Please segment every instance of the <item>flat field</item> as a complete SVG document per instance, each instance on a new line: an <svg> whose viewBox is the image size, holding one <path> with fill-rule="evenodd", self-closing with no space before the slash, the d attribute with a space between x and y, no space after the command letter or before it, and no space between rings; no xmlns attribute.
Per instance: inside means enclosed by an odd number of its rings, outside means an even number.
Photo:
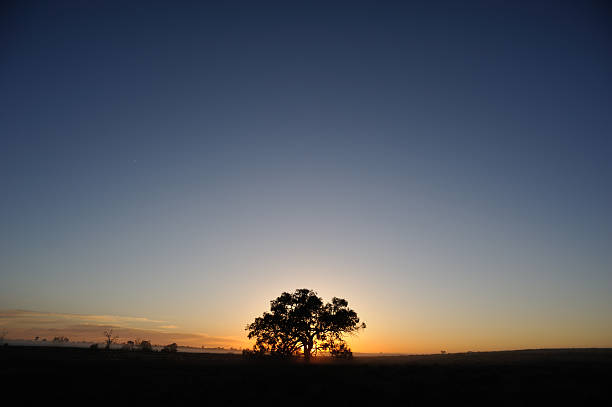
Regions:
<svg viewBox="0 0 612 407"><path fill-rule="evenodd" d="M549 405L554 404L601 405L612 400L612 349L566 349L463 353L442 355L358 357L350 361L337 362L324 357L307 364L301 361L245 360L241 355L229 354L137 352L93 350L78 348L32 347L9 346L0 348L0 382L5 400L10 400L14 394L20 402L58 402L69 405L102 402L106 404L145 403L216 405L327 405L429 405L433 404L456 405Z"/></svg>

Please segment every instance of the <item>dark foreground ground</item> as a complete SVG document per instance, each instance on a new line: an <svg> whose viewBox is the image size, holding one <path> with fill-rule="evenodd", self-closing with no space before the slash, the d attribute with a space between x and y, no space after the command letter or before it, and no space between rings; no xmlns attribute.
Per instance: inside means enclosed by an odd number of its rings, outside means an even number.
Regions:
<svg viewBox="0 0 612 407"><path fill-rule="evenodd" d="M101 402L111 405L142 404L253 405L284 406L307 405L315 406L340 405L437 405L549 405L558 403L580 405L611 405L612 395L612 349L540 350L395 357L361 357L349 362L336 362L321 360L312 363L244 360L240 355L183 353L173 354L114 351L109 352L75 348L23 347L0 347L0 386L4 400L11 400L15 394L20 405L57 402L67 405Z"/></svg>

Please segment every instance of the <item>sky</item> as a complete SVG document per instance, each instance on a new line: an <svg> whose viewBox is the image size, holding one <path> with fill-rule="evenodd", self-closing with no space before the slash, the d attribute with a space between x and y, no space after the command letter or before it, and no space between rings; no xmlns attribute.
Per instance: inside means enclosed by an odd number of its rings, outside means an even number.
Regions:
<svg viewBox="0 0 612 407"><path fill-rule="evenodd" d="M196 346L249 346L244 326L269 308L269 301L286 291L310 287L325 299L343 297L369 327L349 341L354 351L408 353L558 347L612 347L612 99L612 9L603 2L480 1L368 2L119 2L114 1L3 2L0 18L0 327L13 339L61 333L73 339L102 340L103 326L114 326L122 340L141 335Z"/></svg>

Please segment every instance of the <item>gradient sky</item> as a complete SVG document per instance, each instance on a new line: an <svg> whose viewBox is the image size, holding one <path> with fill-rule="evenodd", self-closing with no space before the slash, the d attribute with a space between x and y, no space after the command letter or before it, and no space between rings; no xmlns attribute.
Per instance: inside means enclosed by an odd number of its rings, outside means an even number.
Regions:
<svg viewBox="0 0 612 407"><path fill-rule="evenodd" d="M67 335L79 336L74 327L103 320L121 328L143 320L151 330L202 336L185 344L246 344L245 325L268 308L270 301L284 291L311 287L327 300L343 296L369 326L351 345L361 352L426 352L548 347L612 346L612 12L603 2L491 1L473 2L269 2L183 3L84 1L3 4L0 20L0 301L0 322L13 338L42 329L49 320L31 319L29 331L23 331L24 315L51 315Z"/></svg>

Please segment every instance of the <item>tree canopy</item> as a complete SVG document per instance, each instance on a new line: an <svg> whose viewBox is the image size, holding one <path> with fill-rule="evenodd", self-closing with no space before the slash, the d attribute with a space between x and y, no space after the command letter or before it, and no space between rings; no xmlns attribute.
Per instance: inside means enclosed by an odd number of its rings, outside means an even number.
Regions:
<svg viewBox="0 0 612 407"><path fill-rule="evenodd" d="M271 301L270 312L266 312L246 327L248 338L256 340L252 350L259 353L269 353L274 355L285 356L295 355L303 352L304 358L308 361L312 354L321 351L329 351L333 356L342 357L352 357L351 351L344 340L345 334L354 334L366 327L365 323L360 323L357 313L348 307L348 302L344 299L334 297L331 302L326 303L313 291L309 289L299 289L292 293L283 292L277 299Z"/></svg>

